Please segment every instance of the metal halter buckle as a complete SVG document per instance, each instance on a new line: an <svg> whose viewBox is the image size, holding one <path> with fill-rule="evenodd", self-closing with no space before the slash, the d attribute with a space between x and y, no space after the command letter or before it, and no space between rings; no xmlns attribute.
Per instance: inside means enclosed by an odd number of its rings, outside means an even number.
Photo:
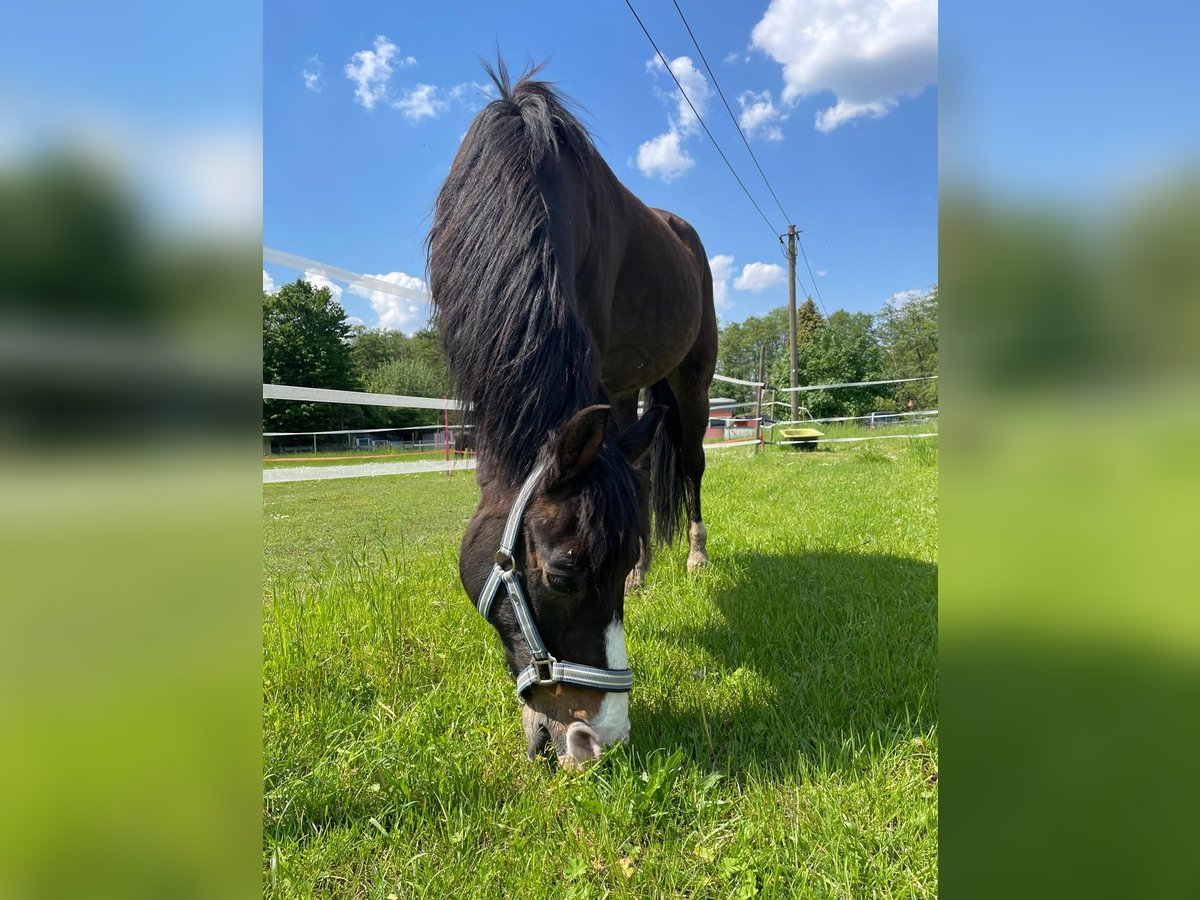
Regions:
<svg viewBox="0 0 1200 900"><path fill-rule="evenodd" d="M508 572L512 571L514 567L514 559L510 554L502 549L496 551L494 561L501 571Z"/></svg>
<svg viewBox="0 0 1200 900"><path fill-rule="evenodd" d="M544 686L554 684L553 675L553 665L556 660L552 657L548 657L544 659L532 659L532 665L536 678L535 684Z"/></svg>

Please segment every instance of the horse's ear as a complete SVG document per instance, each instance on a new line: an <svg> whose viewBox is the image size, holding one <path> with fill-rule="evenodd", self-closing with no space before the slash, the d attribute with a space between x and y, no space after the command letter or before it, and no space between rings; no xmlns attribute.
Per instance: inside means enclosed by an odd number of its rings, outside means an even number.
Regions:
<svg viewBox="0 0 1200 900"><path fill-rule="evenodd" d="M634 463L649 449L658 428L667 410L665 405L658 404L648 408L641 418L622 432L618 440L620 450L630 463Z"/></svg>
<svg viewBox="0 0 1200 900"><path fill-rule="evenodd" d="M585 473L595 461L603 442L612 408L607 405L593 405L580 410L567 423L558 437L554 452L555 458L554 480L556 485L568 483Z"/></svg>

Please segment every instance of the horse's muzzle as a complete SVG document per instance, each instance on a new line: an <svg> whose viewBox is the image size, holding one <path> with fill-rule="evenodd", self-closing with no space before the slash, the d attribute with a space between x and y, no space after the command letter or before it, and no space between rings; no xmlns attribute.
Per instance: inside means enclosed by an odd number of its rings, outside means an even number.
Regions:
<svg viewBox="0 0 1200 900"><path fill-rule="evenodd" d="M600 758L603 748L598 733L586 722L576 720L569 723L560 723L524 704L522 708L522 722L527 742L527 756L532 762L549 747L552 747L559 765L568 770L580 771Z"/></svg>

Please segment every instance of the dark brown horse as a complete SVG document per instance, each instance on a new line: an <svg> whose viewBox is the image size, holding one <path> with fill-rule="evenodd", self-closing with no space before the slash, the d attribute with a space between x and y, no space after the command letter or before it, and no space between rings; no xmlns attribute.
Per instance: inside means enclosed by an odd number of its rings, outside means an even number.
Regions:
<svg viewBox="0 0 1200 900"><path fill-rule="evenodd" d="M461 545L460 574L463 586L499 633L524 706L523 719L531 759L551 741L561 764L576 767L595 759L606 745L627 739L629 673L623 634L623 594L642 585L650 562L651 510L657 540L672 543L685 508L689 520L689 572L707 563L700 497L709 388L718 348L711 275L704 248L692 227L673 213L648 208L619 182L557 90L527 74L513 87L503 63L489 71L501 94L474 119L437 198L429 244L429 281L437 326L461 400L472 405L481 500ZM637 419L639 390L646 389L646 414Z"/></svg>

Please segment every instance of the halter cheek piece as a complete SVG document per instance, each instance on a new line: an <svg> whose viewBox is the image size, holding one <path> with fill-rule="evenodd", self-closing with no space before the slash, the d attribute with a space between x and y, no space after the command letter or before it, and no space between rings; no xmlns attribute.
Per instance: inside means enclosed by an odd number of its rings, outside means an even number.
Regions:
<svg viewBox="0 0 1200 900"><path fill-rule="evenodd" d="M541 465L535 468L523 484L506 521L500 548L495 556L495 564L486 581L476 605L480 613L487 619L501 584L505 587L517 621L531 657L531 663L517 674L516 684L519 697L532 685L570 684L602 691L621 693L631 691L633 677L631 669L608 669L561 661L550 655L541 639L514 566L513 549L519 533L522 517L545 467Z"/></svg>

